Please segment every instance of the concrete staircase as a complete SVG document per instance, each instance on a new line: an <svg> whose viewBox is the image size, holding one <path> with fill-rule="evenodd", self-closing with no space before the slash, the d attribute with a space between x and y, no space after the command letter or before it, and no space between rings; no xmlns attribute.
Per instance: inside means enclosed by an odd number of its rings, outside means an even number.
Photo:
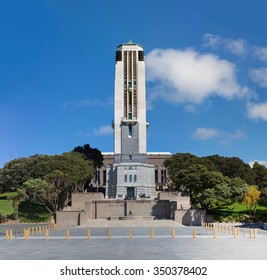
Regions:
<svg viewBox="0 0 267 280"><path fill-rule="evenodd" d="M88 220L86 227L181 227L184 226L172 220L116 220L96 219L91 219L93 220Z"/></svg>

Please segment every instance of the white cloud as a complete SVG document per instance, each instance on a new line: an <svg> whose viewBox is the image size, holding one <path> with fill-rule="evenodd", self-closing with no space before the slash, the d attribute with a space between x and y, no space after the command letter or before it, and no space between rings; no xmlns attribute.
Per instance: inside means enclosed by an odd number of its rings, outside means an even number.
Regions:
<svg viewBox="0 0 267 280"><path fill-rule="evenodd" d="M252 119L261 119L265 121L267 121L267 102L264 102L260 103L249 103L247 107L248 115L249 118Z"/></svg>
<svg viewBox="0 0 267 280"><path fill-rule="evenodd" d="M220 133L221 132L217 129L213 128L207 128L203 127L201 128L197 128L193 134L192 133L193 138L197 139L198 140L206 140L213 139L217 137L219 137Z"/></svg>
<svg viewBox="0 0 267 280"><path fill-rule="evenodd" d="M250 76L254 82L258 84L262 87L267 87L267 67L258 67L260 68L255 68L250 70Z"/></svg>
<svg viewBox="0 0 267 280"><path fill-rule="evenodd" d="M147 75L147 79L153 82L157 85L152 93L154 95L149 99L161 98L170 102L177 103L185 102L193 104L199 104L211 96L219 96L229 100L235 97L244 96L245 92L240 87L236 81L235 68L234 64L226 60L221 59L212 54L201 54L192 49L179 50L171 49L164 50L156 49L150 52L146 57Z"/></svg>
<svg viewBox="0 0 267 280"><path fill-rule="evenodd" d="M104 125L106 126L102 126L99 128L94 130L93 133L96 137L97 136L109 135L113 133L113 129L112 129L111 125Z"/></svg>
<svg viewBox="0 0 267 280"><path fill-rule="evenodd" d="M224 40L225 48L232 53L236 55L242 55L246 53L247 51L246 43L245 40L241 39L233 40L226 39L228 40Z"/></svg>
<svg viewBox="0 0 267 280"><path fill-rule="evenodd" d="M266 167L267 167L267 161L259 160L252 160L254 161L250 161L249 164L252 168L254 164L256 162L257 162L262 165Z"/></svg>
<svg viewBox="0 0 267 280"><path fill-rule="evenodd" d="M203 36L204 44L207 47L216 48L220 46L222 42L222 38L220 36L208 33Z"/></svg>
<svg viewBox="0 0 267 280"><path fill-rule="evenodd" d="M247 42L243 39L237 39L235 40L223 38L220 36L208 33L203 36L204 46L209 47L213 49L218 49L216 48L222 47L226 50L236 55L244 55L248 50L248 46Z"/></svg>
<svg viewBox="0 0 267 280"><path fill-rule="evenodd" d="M229 146L233 140L242 140L246 139L246 135L245 134L241 129L237 129L231 132L220 130L216 128L199 127L193 132L192 137L197 140L203 141L215 139L215 138L219 140L221 144Z"/></svg>
<svg viewBox="0 0 267 280"><path fill-rule="evenodd" d="M267 62L267 47L255 46L253 46L252 49L252 51L254 55L255 56L261 60L265 62Z"/></svg>

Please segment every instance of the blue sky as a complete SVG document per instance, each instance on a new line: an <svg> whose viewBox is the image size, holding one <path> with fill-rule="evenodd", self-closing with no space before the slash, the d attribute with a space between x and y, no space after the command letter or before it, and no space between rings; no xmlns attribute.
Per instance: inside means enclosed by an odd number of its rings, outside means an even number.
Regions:
<svg viewBox="0 0 267 280"><path fill-rule="evenodd" d="M12 159L37 154L60 154L71 150L76 146L88 143L104 152L113 151L113 135L110 125L113 117L114 62L116 46L130 40L143 45L146 56L147 96L148 106L147 118L150 124L148 131L148 152L188 152L200 156L216 154L224 156L236 156L247 162L255 160L267 162L267 48L266 17L267 3L263 0L166 0L162 1L150 0L123 1L119 0L8 0L0 3L0 167Z"/></svg>

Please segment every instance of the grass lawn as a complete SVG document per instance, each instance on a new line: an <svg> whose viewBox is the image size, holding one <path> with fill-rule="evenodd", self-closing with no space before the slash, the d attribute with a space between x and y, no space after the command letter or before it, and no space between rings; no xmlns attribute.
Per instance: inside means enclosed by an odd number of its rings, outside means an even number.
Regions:
<svg viewBox="0 0 267 280"><path fill-rule="evenodd" d="M220 209L216 211L211 211L210 213L216 220L224 222L232 222L236 221L237 222L248 221L249 217L249 212L245 206L244 204L239 203L235 203L227 207L223 207ZM267 220L267 206L259 205L257 207L255 216L253 217L251 221L254 222L266 222Z"/></svg>
<svg viewBox="0 0 267 280"><path fill-rule="evenodd" d="M13 212L12 201L8 200L4 200L0 199L0 213L4 216L6 217L7 216L12 214Z"/></svg>
<svg viewBox="0 0 267 280"><path fill-rule="evenodd" d="M51 220L51 215L47 210L46 208L41 205L33 203L26 201L22 201L19 203L18 212L18 218L20 222L47 222ZM0 194L0 214L5 217L9 218L14 212L13 206L12 203L12 198L16 197L18 193L14 192L7 192L9 193Z"/></svg>

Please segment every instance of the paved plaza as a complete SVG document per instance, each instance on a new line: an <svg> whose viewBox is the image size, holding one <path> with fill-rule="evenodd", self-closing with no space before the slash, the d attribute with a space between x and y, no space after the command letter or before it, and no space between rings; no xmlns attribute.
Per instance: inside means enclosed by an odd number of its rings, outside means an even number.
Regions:
<svg viewBox="0 0 267 280"><path fill-rule="evenodd" d="M250 228L240 228L239 234L235 239L233 233L221 232L217 232L215 240L213 230L200 227L190 227L182 226L171 221L162 221L130 224L112 221L99 224L91 224L87 227L81 227L61 228L49 231L48 241L44 232L32 235L26 241L23 232L23 228L30 228L35 225L0 225L0 259L5 260L177 260L267 260L267 231L257 229L257 235L254 239L254 228L252 238L250 238ZM13 238L6 240L6 230L12 228ZM193 230L196 229L196 239L193 238ZM66 235L69 231L69 239L68 241Z"/></svg>

